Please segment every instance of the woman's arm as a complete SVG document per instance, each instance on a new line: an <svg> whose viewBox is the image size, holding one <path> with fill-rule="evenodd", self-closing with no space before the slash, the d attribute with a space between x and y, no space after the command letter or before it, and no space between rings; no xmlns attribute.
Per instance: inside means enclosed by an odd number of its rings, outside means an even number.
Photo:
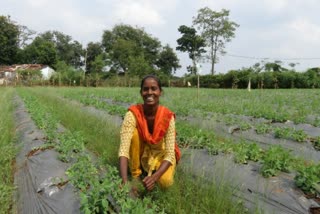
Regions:
<svg viewBox="0 0 320 214"><path fill-rule="evenodd" d="M163 160L160 166L156 172L150 176L145 177L143 180L144 185L146 189L150 191L151 190L154 188L156 181L158 181L160 177L164 174L171 165L171 163L169 161L165 160Z"/></svg>
<svg viewBox="0 0 320 214"><path fill-rule="evenodd" d="M128 169L128 158L123 156L121 156L120 159L120 175L122 179L122 183L124 184L127 183L128 179L127 171Z"/></svg>
<svg viewBox="0 0 320 214"><path fill-rule="evenodd" d="M131 140L136 124L135 118L132 112L127 112L121 127L120 136L120 145L119 152L118 157L119 155L120 175L124 184L128 181L128 177L127 172L128 168L129 150L130 150Z"/></svg>

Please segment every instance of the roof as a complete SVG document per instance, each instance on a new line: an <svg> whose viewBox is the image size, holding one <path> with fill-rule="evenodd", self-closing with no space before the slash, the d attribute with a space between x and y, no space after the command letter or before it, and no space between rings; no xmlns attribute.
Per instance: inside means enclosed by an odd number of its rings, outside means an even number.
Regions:
<svg viewBox="0 0 320 214"><path fill-rule="evenodd" d="M37 64L13 64L15 65L7 66L0 66L0 72L14 72L18 70L41 70L42 68L47 67L47 65Z"/></svg>

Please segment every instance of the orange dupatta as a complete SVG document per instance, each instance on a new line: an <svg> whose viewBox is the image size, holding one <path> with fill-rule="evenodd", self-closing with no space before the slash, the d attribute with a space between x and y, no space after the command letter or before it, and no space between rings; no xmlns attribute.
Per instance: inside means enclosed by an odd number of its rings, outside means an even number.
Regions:
<svg viewBox="0 0 320 214"><path fill-rule="evenodd" d="M138 105L133 105L129 107L129 109L135 116L137 123L137 127L139 134L143 139L146 142L150 144L156 144L160 142L162 140L166 133L170 123L171 118L174 117L175 119L175 114L165 107L160 105L158 107L155 117L153 134L150 134L148 129L147 122L145 118L143 108L143 104L136 104ZM176 163L177 161L177 164L181 157L181 153L179 148L176 142L175 143L175 149Z"/></svg>

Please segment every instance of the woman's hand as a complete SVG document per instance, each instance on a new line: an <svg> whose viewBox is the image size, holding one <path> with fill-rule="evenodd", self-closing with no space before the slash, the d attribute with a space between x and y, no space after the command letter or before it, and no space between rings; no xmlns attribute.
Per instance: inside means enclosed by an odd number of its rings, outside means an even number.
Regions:
<svg viewBox="0 0 320 214"><path fill-rule="evenodd" d="M144 187L149 191L153 190L154 186L155 188L156 178L155 180L154 176L148 176L144 178L143 181Z"/></svg>

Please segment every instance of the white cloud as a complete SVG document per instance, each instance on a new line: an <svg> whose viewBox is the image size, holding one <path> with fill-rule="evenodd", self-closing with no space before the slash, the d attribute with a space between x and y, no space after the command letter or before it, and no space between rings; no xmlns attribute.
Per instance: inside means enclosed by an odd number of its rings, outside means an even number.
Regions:
<svg viewBox="0 0 320 214"><path fill-rule="evenodd" d="M117 22L121 22L129 24L137 25L141 26L148 25L154 25L156 26L166 24L166 21L162 15L162 14L161 10L164 8L156 6L154 5L158 5L158 1L150 1L142 0L136 1L130 0L126 0L124 1L119 1L115 3L112 14L112 18Z"/></svg>
<svg viewBox="0 0 320 214"><path fill-rule="evenodd" d="M51 1L43 0L27 0L27 4L31 6L33 8L42 8L51 3L49 2Z"/></svg>
<svg viewBox="0 0 320 214"><path fill-rule="evenodd" d="M290 23L289 25L289 29L291 29L294 34L301 40L307 43L319 44L320 32L320 26L312 22L305 18L298 18Z"/></svg>

